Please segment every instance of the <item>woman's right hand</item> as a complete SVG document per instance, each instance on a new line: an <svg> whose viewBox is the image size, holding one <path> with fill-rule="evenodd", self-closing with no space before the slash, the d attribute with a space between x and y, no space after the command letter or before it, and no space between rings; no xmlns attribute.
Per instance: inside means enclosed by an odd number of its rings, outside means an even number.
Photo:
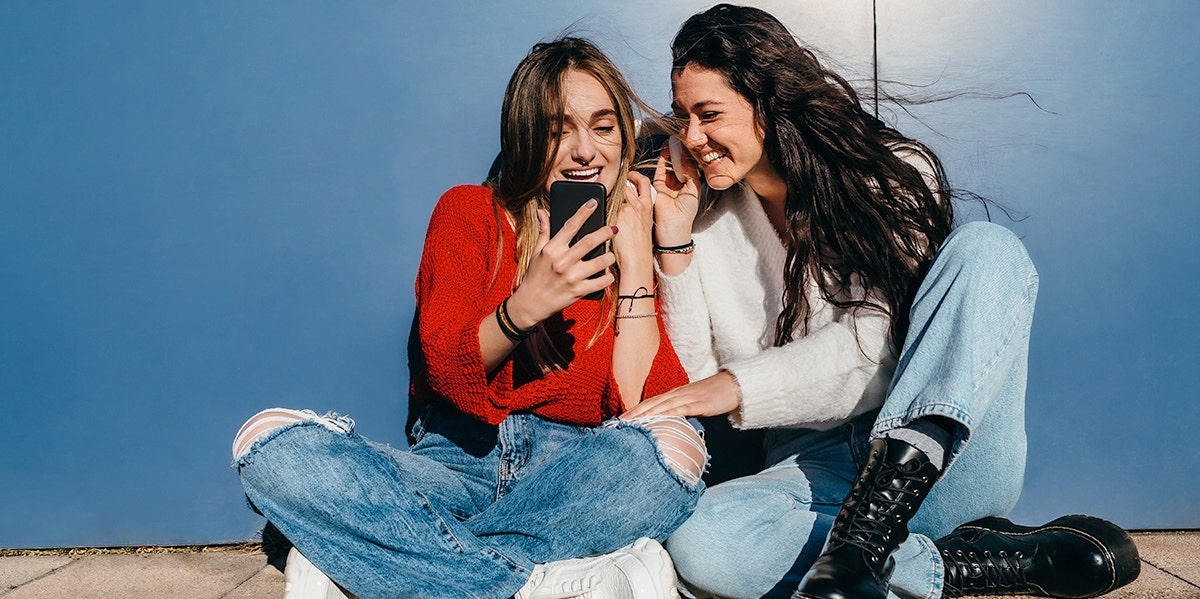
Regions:
<svg viewBox="0 0 1200 599"><path fill-rule="evenodd" d="M530 329L590 293L602 290L614 283L615 277L609 269L617 259L611 251L590 260L583 260L584 255L616 236L616 227L605 226L585 236L572 246L571 241L589 216L598 206L594 199L584 204L563 226L554 237L550 237L549 213L542 209L537 210L539 234L529 266L519 287L508 300L507 312L514 325L522 329ZM600 272L604 273L594 279L588 278Z"/></svg>
<svg viewBox="0 0 1200 599"><path fill-rule="evenodd" d="M657 161L653 183L657 196L654 206L655 220L655 240L658 246L674 246L688 244L691 240L692 225L698 211L700 187L700 179L696 163L690 153L681 149L679 164L672 164L668 142L660 153Z"/></svg>

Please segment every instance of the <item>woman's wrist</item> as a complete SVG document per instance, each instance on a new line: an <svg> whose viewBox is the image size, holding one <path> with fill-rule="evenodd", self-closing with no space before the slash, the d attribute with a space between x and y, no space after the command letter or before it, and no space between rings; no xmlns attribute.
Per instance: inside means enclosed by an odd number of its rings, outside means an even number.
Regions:
<svg viewBox="0 0 1200 599"><path fill-rule="evenodd" d="M666 254L691 254L696 247L694 241L688 241L687 243L671 246L665 246L655 245L653 249L654 253L659 255Z"/></svg>
<svg viewBox="0 0 1200 599"><path fill-rule="evenodd" d="M694 247L694 244L692 249L682 251L662 252L655 253L661 273L666 276L675 276L680 274L688 268L691 264Z"/></svg>
<svg viewBox="0 0 1200 599"><path fill-rule="evenodd" d="M522 298L518 299L518 293L515 292L504 301L501 307L505 308L505 315L510 323L517 329L525 331L535 329L542 320L531 314L526 309Z"/></svg>
<svg viewBox="0 0 1200 599"><path fill-rule="evenodd" d="M634 289L653 280L654 266L652 246L637 252L625 254L618 254L618 264L621 275L619 285L619 290Z"/></svg>
<svg viewBox="0 0 1200 599"><path fill-rule="evenodd" d="M687 244L692 241L692 231L690 226L681 227L656 226L654 238L654 245L656 248L661 247L673 247Z"/></svg>
<svg viewBox="0 0 1200 599"><path fill-rule="evenodd" d="M516 326L512 321L507 310L507 299L499 305L495 311L495 316L498 326L505 337L514 343L519 343L529 337L536 332L536 328L523 329Z"/></svg>

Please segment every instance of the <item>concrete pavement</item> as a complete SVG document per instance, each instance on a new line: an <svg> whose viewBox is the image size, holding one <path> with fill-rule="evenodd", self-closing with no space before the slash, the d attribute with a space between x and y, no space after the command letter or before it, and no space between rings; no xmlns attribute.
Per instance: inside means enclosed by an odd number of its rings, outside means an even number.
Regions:
<svg viewBox="0 0 1200 599"><path fill-rule="evenodd" d="M190 598L205 599L276 599L282 595L283 577L277 559L273 565L258 546L183 548L153 548L114 550L61 550L26 552L0 551L0 599L62 598L81 599L137 598L146 599ZM1143 561L1141 575L1134 583L1105 597L1109 599L1200 599L1200 531L1184 532L1141 532L1133 534Z"/></svg>

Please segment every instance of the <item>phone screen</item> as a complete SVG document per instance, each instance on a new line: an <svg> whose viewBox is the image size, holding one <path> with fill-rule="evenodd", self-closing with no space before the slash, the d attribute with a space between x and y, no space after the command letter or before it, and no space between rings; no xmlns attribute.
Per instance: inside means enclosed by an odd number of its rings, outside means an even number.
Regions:
<svg viewBox="0 0 1200 599"><path fill-rule="evenodd" d="M556 181L551 184L550 195L550 232L551 238L559 232L566 221L572 217L588 199L597 199L597 208L593 211L572 240L572 246L586 235L597 230L605 224L606 206L606 188L600 183L565 181ZM602 255L606 248L602 244L589 252L584 259L589 260ZM603 297L603 290L586 295L585 299L597 300ZM603 273L598 273L591 278L599 277Z"/></svg>

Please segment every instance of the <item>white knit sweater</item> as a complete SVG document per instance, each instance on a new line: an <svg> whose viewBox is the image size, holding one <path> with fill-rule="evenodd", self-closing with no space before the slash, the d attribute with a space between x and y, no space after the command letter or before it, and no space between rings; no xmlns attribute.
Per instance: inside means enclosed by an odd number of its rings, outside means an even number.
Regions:
<svg viewBox="0 0 1200 599"><path fill-rule="evenodd" d="M839 310L821 298L812 282L807 291L811 309L808 335L801 336L803 324L798 325L793 341L781 347L773 347L775 324L782 307L782 290L786 251L753 191L745 183L723 192L715 205L698 217L692 231L696 247L689 268L674 277L659 272L659 289L667 332L682 363L693 382L725 370L735 377L740 387L741 407L729 416L737 428L792 427L828 429L882 404L896 364L891 345L886 341L890 318L874 309ZM863 298L863 289L854 279L848 296Z"/></svg>

